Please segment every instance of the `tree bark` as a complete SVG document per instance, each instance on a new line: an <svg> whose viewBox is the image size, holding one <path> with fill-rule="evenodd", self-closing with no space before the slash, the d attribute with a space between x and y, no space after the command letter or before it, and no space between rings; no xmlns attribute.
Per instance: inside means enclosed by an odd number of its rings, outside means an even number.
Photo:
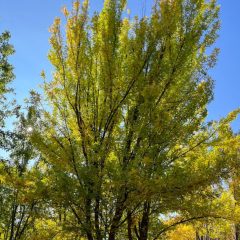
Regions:
<svg viewBox="0 0 240 240"><path fill-rule="evenodd" d="M87 196L86 203L86 229L87 239L90 240L94 240L93 238L91 226L91 199L88 197Z"/></svg>
<svg viewBox="0 0 240 240"><path fill-rule="evenodd" d="M112 223L109 234L109 240L115 240L118 227L119 227L119 223L122 217L122 216L124 209L124 203L125 202L121 201L118 203L117 204L114 216L112 222Z"/></svg>
<svg viewBox="0 0 240 240"><path fill-rule="evenodd" d="M130 211L128 211L127 216L128 231L128 240L133 240L132 231L132 216L130 215L132 215Z"/></svg>
<svg viewBox="0 0 240 240"><path fill-rule="evenodd" d="M239 224L235 224L235 240L240 240L240 225Z"/></svg>
<svg viewBox="0 0 240 240"><path fill-rule="evenodd" d="M140 236L139 240L147 240L148 236L149 222L150 205L150 203L146 201L144 204L142 219L139 226L139 236Z"/></svg>
<svg viewBox="0 0 240 240"><path fill-rule="evenodd" d="M99 195L97 195L96 200L94 212L95 212L95 223L96 239L98 240L102 240L100 226L99 220L100 210L100 200Z"/></svg>

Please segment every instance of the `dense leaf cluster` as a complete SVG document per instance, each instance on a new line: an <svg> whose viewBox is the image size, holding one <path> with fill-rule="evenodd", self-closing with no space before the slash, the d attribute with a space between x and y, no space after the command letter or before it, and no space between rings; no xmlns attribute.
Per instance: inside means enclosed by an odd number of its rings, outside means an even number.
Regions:
<svg viewBox="0 0 240 240"><path fill-rule="evenodd" d="M1 204L0 229L3 233L4 239L68 239L109 240L136 239L140 240L175 239L179 231L188 236L194 233L205 235L204 228L205 221L228 220L227 228L239 217L239 209L236 196L222 186L224 181L230 185L239 179L233 173L238 167L240 140L239 136L232 133L230 125L240 111L234 111L218 122L206 122L207 106L213 97L213 81L207 72L215 65L217 55L219 50L212 47L216 39L219 26L219 8L216 1L192 0L160 0L155 2L150 16L132 18L125 13L127 2L123 0L105 0L102 12L89 16L89 1L82 2L75 0L71 13L64 7L63 12L66 24L65 32L62 31L61 18L56 18L51 28L49 59L54 68L52 79L48 80L42 71L44 97L33 91L27 105L28 113L18 113L14 138L10 138L10 149L9 162L2 162L0 168ZM7 62L6 57L14 51L7 43L8 33L0 38L2 57L0 69L3 82L2 92L6 91L6 85L12 77L12 67ZM195 222L195 226L185 224ZM170 232L174 227L177 227L175 232ZM222 222L216 222L221 226Z"/></svg>

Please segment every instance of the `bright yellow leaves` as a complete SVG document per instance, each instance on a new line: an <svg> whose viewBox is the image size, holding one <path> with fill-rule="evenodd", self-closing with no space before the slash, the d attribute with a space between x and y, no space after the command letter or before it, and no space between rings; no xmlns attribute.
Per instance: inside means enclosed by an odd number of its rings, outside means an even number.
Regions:
<svg viewBox="0 0 240 240"><path fill-rule="evenodd" d="M168 233L167 234L167 239L170 240L191 240L195 239L196 235L196 232L194 228L190 225L181 225L177 227L173 230Z"/></svg>
<svg viewBox="0 0 240 240"><path fill-rule="evenodd" d="M69 12L66 7L64 7L62 8L62 12L66 18L67 17L69 16Z"/></svg>

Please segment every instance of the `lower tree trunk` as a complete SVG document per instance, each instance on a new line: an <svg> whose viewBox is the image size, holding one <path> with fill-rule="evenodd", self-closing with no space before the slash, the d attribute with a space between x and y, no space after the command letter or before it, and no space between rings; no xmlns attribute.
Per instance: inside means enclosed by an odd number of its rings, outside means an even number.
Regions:
<svg viewBox="0 0 240 240"><path fill-rule="evenodd" d="M109 240L115 240L117 232L119 225L119 223L122 217L123 212L124 208L123 210L123 204L121 203L120 202L116 208L115 214L113 218L112 223L109 234Z"/></svg>
<svg viewBox="0 0 240 240"><path fill-rule="evenodd" d="M120 226L120 222L124 211L126 208L125 203L127 199L128 195L127 191L126 186L123 186L119 193L121 193L117 200L116 205L115 212L110 229L109 234L109 239L107 240L115 240L116 238L117 230L118 230Z"/></svg>
<svg viewBox="0 0 240 240"><path fill-rule="evenodd" d="M94 211L95 213L95 226L96 236L96 240L101 240L102 238L101 233L99 220L100 210L100 201L99 194L96 198L96 203Z"/></svg>
<svg viewBox="0 0 240 240"><path fill-rule="evenodd" d="M240 225L239 224L235 224L235 240L240 240Z"/></svg>
<svg viewBox="0 0 240 240"><path fill-rule="evenodd" d="M91 226L91 199L88 197L87 196L86 203L86 231L87 239L90 240L94 240L93 238Z"/></svg>
<svg viewBox="0 0 240 240"><path fill-rule="evenodd" d="M145 202L144 205L143 213L141 223L140 221L139 230L139 240L147 240L148 236L149 220L150 207L150 203L149 202Z"/></svg>
<svg viewBox="0 0 240 240"><path fill-rule="evenodd" d="M131 213L132 212L128 211L127 216L128 231L128 240L133 240L132 231L132 218Z"/></svg>

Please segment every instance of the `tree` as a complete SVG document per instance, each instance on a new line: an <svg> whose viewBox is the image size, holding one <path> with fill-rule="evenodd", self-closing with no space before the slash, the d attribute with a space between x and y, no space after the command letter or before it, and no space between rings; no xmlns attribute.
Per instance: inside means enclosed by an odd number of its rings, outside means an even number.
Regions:
<svg viewBox="0 0 240 240"><path fill-rule="evenodd" d="M30 110L26 117L21 113L15 127L11 132L11 137L8 142L7 148L8 154L1 163L0 168L1 183L0 188L0 203L1 201L0 210L1 214L0 219L0 229L3 239L15 240L26 239L26 231L33 227L35 219L41 212L38 208L42 199L40 194L42 190L41 185L41 174L38 168L29 162L36 156L36 155L28 137L30 133L29 123L31 125L31 112Z"/></svg>
<svg viewBox="0 0 240 240"><path fill-rule="evenodd" d="M9 88L9 83L14 79L13 66L8 62L8 57L14 53L13 46L9 42L10 36L9 32L5 32L0 35L0 120L0 145L1 149L0 170L0 239L7 239L12 240L23 239L24 234L30 223L34 222L35 209L37 202L39 202L40 198L36 199L36 189L40 192L38 188L36 187L40 178L37 182L38 171L33 167L28 170L29 162L33 156L33 149L28 138L28 126L31 122L31 111L25 119L24 115L20 113L20 109L18 105L13 105L14 101L9 102L5 94L12 92L12 88ZM9 122L7 127L5 124L6 118L13 116L19 120L15 129L9 131Z"/></svg>
<svg viewBox="0 0 240 240"><path fill-rule="evenodd" d="M228 183L229 187L229 191L233 197L235 201L235 206L238 210L239 206L240 194L240 187L239 182L240 184L239 171L239 161L236 161L231 170L231 174L229 179L227 183ZM238 217L234 219L234 240L239 240L240 238L240 228L239 217ZM239 156L240 152L238 148L235 152L235 154L234 158L239 160L240 159ZM239 133L235 136L238 138L240 138ZM232 135L234 134L232 133L231 133Z"/></svg>
<svg viewBox="0 0 240 240"><path fill-rule="evenodd" d="M8 111L6 107L6 99L5 94L11 90L8 88L7 84L12 81L13 77L14 79L13 69L12 65L8 62L8 57L13 54L14 50L12 45L9 44L10 34L9 32L3 32L0 36L0 107L1 105L0 114L0 142L1 150L7 148L7 137L9 134L5 131L4 130L6 116L8 115ZM3 215L3 206L5 202L4 195L5 197L6 192L2 184L4 179L4 177L2 174L2 170L5 164L4 160L1 155L0 164L0 170L1 172L0 179L0 225L1 223L0 230L0 235L1 235Z"/></svg>
<svg viewBox="0 0 240 240"><path fill-rule="evenodd" d="M48 106L42 113L31 136L31 140L41 155L48 168L49 189L52 205L64 209L65 220L63 224L65 228L88 240L117 239L157 239L170 228L162 223L159 217L161 214L174 213L181 214L183 222L206 217L214 213L210 204L203 207L200 203L216 197L213 186L228 174L228 158L232 150L228 146L234 142L234 149L239 146L239 141L228 137L227 130L239 111L234 112L220 122L206 123L207 105L212 99L213 82L207 71L215 65L218 48L209 53L216 38L219 25L218 15L219 9L215 1L187 0L156 1L151 16L140 19L136 17L132 20L123 16L126 0L105 0L103 9L90 19L88 12L89 3L75 1L71 13L64 7L63 12L67 22L65 35L62 33L61 22L58 17L51 28L51 47L49 58L55 69L52 80L43 82Z"/></svg>
<svg viewBox="0 0 240 240"><path fill-rule="evenodd" d="M0 91L1 95L9 91L8 87L7 89L7 84L11 82L14 77L12 65L8 62L8 57L14 53L13 45L9 44L10 34L9 32L5 32L0 35Z"/></svg>
<svg viewBox="0 0 240 240"><path fill-rule="evenodd" d="M0 114L0 144L1 148L6 148L6 140L7 132L3 130L3 129L5 125L5 120L11 111L8 108L6 98L6 93L9 93L11 90L8 85L13 79L14 77L13 70L13 66L9 63L8 58L14 53L14 49L12 45L9 42L10 37L10 33L8 32L3 32L0 36L0 107L1 105Z"/></svg>

